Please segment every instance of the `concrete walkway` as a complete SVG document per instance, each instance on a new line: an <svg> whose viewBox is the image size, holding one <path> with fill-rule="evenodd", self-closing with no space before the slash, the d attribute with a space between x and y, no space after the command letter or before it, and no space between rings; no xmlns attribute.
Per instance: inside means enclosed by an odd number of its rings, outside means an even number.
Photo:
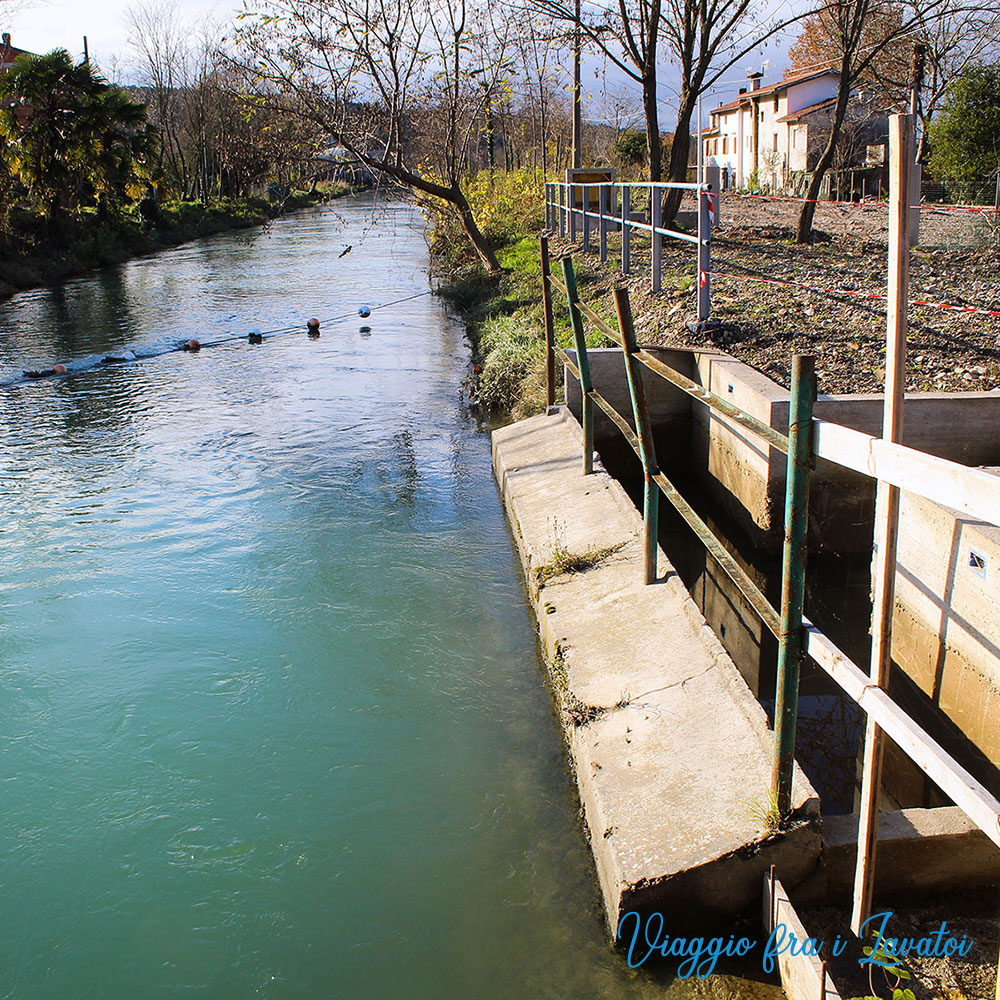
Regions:
<svg viewBox="0 0 1000 1000"><path fill-rule="evenodd" d="M596 464L593 476L581 475L581 441L578 423L561 410L506 427L493 434L494 467L526 574L576 776L610 928L616 932L621 914L634 910L663 912L667 926L686 934L699 924L714 923L760 901L762 873L773 863L786 886L793 886L817 866L821 845L818 797L796 767L793 800L800 819L784 834L770 837L764 827L769 798L771 737L765 715L729 657L706 624L662 551L659 557L660 582L642 586L641 517L621 487ZM551 561L557 545L574 554L621 545L586 571L558 576L538 587L535 570Z"/></svg>

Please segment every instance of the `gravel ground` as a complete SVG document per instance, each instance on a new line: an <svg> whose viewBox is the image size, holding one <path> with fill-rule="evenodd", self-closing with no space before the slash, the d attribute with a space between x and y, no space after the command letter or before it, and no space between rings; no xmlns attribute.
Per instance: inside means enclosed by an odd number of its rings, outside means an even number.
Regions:
<svg viewBox="0 0 1000 1000"><path fill-rule="evenodd" d="M893 911L886 925L886 936L920 938L938 931L943 921L947 923L946 934L960 940L964 934L973 943L968 956L922 957L908 955L902 964L912 977L900 983L900 988L912 988L917 1000L993 1000L996 994L997 959L1000 942L1000 902L996 890L981 890L974 893L941 894L931 902L898 906L878 905L877 912ZM839 958L823 955L830 962L829 971L844 998L870 995L874 985L876 996L890 999L895 978L874 969L870 984L867 967L858 966L861 945L849 932L850 910L824 908L800 913L808 934L830 943L839 935L850 943Z"/></svg>
<svg viewBox="0 0 1000 1000"><path fill-rule="evenodd" d="M655 295L648 291L649 252L644 240L633 235L632 274L628 281L639 340L650 345L719 347L787 386L792 353L815 353L821 393L881 392L884 378L885 300L866 295L885 296L888 214L885 205L818 206L815 243L802 247L792 242L799 205L793 202L732 197L723 201L722 222L713 235L712 270L726 276L712 277L712 313L721 325L694 334L688 326L694 319L694 248L674 240L664 241L663 290ZM911 304L917 299L1000 311L1000 225L991 214L927 209L921 214L921 243L911 254L911 301L907 367L908 391L1000 391L1000 316L976 315ZM609 261L604 265L564 239L553 242L556 253L574 252L583 297L601 300L598 306L606 316L614 316L609 290L619 281L620 239L616 233L609 238ZM762 282L762 278L808 285L822 291Z"/></svg>

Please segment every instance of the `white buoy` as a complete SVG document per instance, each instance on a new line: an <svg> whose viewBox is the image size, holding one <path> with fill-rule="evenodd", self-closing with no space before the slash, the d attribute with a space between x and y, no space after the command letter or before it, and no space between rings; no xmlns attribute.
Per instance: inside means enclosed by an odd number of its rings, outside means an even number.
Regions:
<svg viewBox="0 0 1000 1000"><path fill-rule="evenodd" d="M363 304L358 310L358 315L362 318L367 318L371 315L371 310L369 306Z"/></svg>

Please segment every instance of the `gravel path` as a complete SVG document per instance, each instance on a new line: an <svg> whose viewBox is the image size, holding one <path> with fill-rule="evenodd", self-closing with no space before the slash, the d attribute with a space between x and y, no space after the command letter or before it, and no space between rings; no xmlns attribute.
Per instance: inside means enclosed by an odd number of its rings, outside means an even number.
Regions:
<svg viewBox="0 0 1000 1000"><path fill-rule="evenodd" d="M694 334L694 248L676 241L664 241L663 290L655 296L648 291L649 250L641 239L633 237L633 267L629 285L639 338L649 345L708 346L723 349L787 386L792 353L815 353L821 393L878 392L883 388L888 214L884 205L818 206L816 219L817 239L807 247L792 243L798 207L794 202L733 197L723 202L722 223L713 235L713 315L721 325ZM911 254L911 298L1000 311L1000 224L989 214L928 209L922 212L921 244ZM907 390L966 391L1000 390L1000 316L977 315L911 304L907 367ZM618 234L611 236L607 265L564 240L554 241L557 253L574 252L584 297L601 299L598 307L609 317L614 314L609 290L620 281Z"/></svg>

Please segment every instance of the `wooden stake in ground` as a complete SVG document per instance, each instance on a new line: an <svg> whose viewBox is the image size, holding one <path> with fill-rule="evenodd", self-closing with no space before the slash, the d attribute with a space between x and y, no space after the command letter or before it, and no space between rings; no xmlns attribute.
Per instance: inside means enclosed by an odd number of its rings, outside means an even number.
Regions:
<svg viewBox="0 0 1000 1000"><path fill-rule="evenodd" d="M887 441L902 442L909 265L909 187L913 156L914 115L894 115L890 117L890 175L887 325L883 437ZM880 689L888 686L891 657L891 638L899 504L899 489L879 479L876 498L874 590L870 678ZM872 901L884 735L869 716L866 725L854 895L851 928L857 936L870 914Z"/></svg>

